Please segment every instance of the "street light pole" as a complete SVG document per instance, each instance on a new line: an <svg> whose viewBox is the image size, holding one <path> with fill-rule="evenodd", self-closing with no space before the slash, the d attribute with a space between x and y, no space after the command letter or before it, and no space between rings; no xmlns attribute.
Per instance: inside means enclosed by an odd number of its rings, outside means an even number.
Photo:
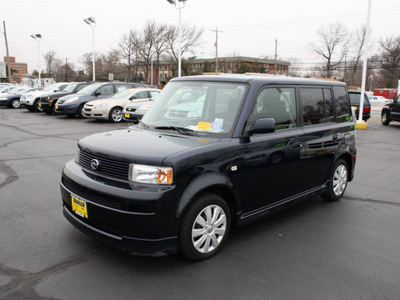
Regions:
<svg viewBox="0 0 400 300"><path fill-rule="evenodd" d="M39 72L38 80L39 78L38 86L40 89L41 85L41 80L40 63L40 45L39 43L42 37L41 34L31 34L31 37L36 40L37 40L38 44L38 74Z"/></svg>
<svg viewBox="0 0 400 300"><path fill-rule="evenodd" d="M181 77L181 11L185 6L185 2L188 0L167 0L169 3L174 5L176 9L180 10L179 11L179 15L178 32L178 52L179 50L178 57L178 77ZM177 5L180 1L181 5Z"/></svg>
<svg viewBox="0 0 400 300"><path fill-rule="evenodd" d="M97 80L96 79L95 76L95 40L94 29L96 25L96 22L94 18L92 17L87 17L89 18L85 18L84 21L86 23L92 28L92 50L93 68L93 81Z"/></svg>

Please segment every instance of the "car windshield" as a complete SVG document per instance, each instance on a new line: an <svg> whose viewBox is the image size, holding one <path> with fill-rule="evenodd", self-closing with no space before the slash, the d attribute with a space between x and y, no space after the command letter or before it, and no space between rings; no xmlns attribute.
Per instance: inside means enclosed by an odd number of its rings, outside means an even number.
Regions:
<svg viewBox="0 0 400 300"><path fill-rule="evenodd" d="M87 86L78 92L81 94L91 95L94 92L100 87L101 87L101 84L97 83L93 84Z"/></svg>
<svg viewBox="0 0 400 300"><path fill-rule="evenodd" d="M64 88L63 92L69 92L67 93L73 92L77 85L77 84L74 83L73 85L72 83L68 85Z"/></svg>
<svg viewBox="0 0 400 300"><path fill-rule="evenodd" d="M118 92L111 97L110 99L123 99L128 97L134 93L132 90L126 89L127 90L123 90L119 92Z"/></svg>
<svg viewBox="0 0 400 300"><path fill-rule="evenodd" d="M58 85L57 84L54 84L50 85L43 89L43 91L52 91L56 89Z"/></svg>
<svg viewBox="0 0 400 300"><path fill-rule="evenodd" d="M157 130L173 130L182 133L183 130L192 134L210 136L222 136L232 132L248 88L246 84L238 83L207 82L201 81L198 82L178 81L169 83L159 95L142 120L144 126L151 126Z"/></svg>

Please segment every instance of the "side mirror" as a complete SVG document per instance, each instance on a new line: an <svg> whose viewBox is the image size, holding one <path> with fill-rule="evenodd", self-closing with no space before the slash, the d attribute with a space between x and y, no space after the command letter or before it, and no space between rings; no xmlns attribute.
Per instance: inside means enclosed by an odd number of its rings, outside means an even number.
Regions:
<svg viewBox="0 0 400 300"><path fill-rule="evenodd" d="M101 93L99 92L95 92L94 95L96 97L101 95Z"/></svg>
<svg viewBox="0 0 400 300"><path fill-rule="evenodd" d="M128 99L131 100L137 99L137 97L136 96L132 96Z"/></svg>
<svg viewBox="0 0 400 300"><path fill-rule="evenodd" d="M260 118L255 121L254 125L250 128L249 132L250 134L259 133L271 133L275 131L275 119L271 118Z"/></svg>

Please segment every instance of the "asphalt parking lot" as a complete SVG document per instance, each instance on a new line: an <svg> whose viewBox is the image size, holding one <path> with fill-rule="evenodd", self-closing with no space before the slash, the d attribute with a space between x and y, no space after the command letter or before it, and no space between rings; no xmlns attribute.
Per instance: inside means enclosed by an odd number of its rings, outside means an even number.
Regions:
<svg viewBox="0 0 400 300"><path fill-rule="evenodd" d="M400 299L400 204L398 176L400 172L400 123L383 126L379 121L379 112L375 110L366 130L357 131L358 158L354 182L350 183L343 199L335 203L326 203L316 197L260 221L232 231L226 247L214 258L198 263L191 263L176 255L158 258L131 256L92 240L74 228L63 218L59 186L60 173L64 164L74 158L77 140L92 133L124 127L129 123L115 124L29 112L24 109L0 108L0 298L5 299L252 299Z"/></svg>

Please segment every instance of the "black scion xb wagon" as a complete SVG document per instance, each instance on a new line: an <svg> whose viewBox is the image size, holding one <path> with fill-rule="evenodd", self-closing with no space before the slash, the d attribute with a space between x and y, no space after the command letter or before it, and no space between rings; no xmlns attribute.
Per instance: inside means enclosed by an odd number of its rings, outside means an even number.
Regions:
<svg viewBox="0 0 400 300"><path fill-rule="evenodd" d="M77 228L91 236L133 254L160 256L177 252L191 260L201 260L211 257L219 251L227 239L231 226L243 224L261 217L275 209L296 200L319 194L327 201L338 201L344 193L348 182L352 180L356 162L355 127L346 85L339 82L305 79L254 75L178 77L170 81L138 125L123 129L91 135L80 140L76 159L68 162L62 171L61 188L64 216Z"/></svg>

